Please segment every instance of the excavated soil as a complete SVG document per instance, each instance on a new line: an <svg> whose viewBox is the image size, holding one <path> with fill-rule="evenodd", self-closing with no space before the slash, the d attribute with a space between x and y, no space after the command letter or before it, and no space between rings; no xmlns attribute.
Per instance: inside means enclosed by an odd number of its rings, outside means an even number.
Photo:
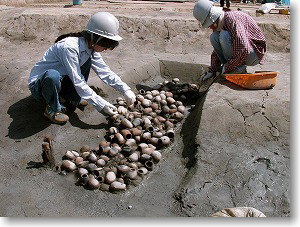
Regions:
<svg viewBox="0 0 300 227"><path fill-rule="evenodd" d="M31 68L53 42L58 35L70 32L82 30L92 14L99 11L108 11L116 15L120 21L120 32L123 39L119 47L110 52L102 53L108 65L126 81L136 92L139 85L151 86L163 81L177 77L186 82L193 83L208 65L212 48L209 43L210 30L201 30L192 15L193 2L178 3L172 2L110 1L84 2L83 6L71 6L68 0L53 3L42 1L0 1L0 49L0 88L1 92L0 105L1 110L0 147L1 188L0 215L12 217L37 216L49 216L140 217L149 217L156 216L167 217L182 216L205 217L224 208L245 206L256 208L269 217L289 217L291 212L290 153L290 15L271 14L256 15L255 11L260 5L233 4L232 9L239 8L253 16L266 35L268 50L266 63L248 69L275 71L279 72L276 87L268 90L246 90L227 82L215 83L197 102L195 107L181 124L176 127L175 142L163 151L163 159L139 185L131 188L125 192L116 194L106 192L86 190L76 185L74 175L63 176L41 165L41 143L45 135L50 135L54 138L55 159L59 163L66 150L79 150L84 144L95 148L103 138L109 126L106 119L89 105L84 112L77 110L70 117L70 121L64 126L53 124L43 116L43 107L33 100L27 87L27 81ZM92 73L89 84L101 89L106 99L113 102L120 94L104 84Z"/></svg>

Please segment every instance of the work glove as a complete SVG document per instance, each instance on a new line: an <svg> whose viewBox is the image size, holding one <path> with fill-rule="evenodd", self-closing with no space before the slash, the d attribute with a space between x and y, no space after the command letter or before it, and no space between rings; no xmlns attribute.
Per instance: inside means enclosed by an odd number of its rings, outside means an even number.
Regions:
<svg viewBox="0 0 300 227"><path fill-rule="evenodd" d="M136 100L136 96L135 95L132 91L133 90L127 90L124 94L126 102L128 106L132 105Z"/></svg>
<svg viewBox="0 0 300 227"><path fill-rule="evenodd" d="M107 115L112 116L118 113L117 110L117 108L113 105L108 102L106 104L100 112L104 115Z"/></svg>
<svg viewBox="0 0 300 227"><path fill-rule="evenodd" d="M211 72L207 72L205 73L200 77L200 81L204 81L214 76L214 73Z"/></svg>

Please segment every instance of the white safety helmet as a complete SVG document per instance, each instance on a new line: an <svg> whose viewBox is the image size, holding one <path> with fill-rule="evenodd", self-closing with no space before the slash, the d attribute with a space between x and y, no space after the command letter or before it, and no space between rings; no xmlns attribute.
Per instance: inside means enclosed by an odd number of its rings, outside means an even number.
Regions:
<svg viewBox="0 0 300 227"><path fill-rule="evenodd" d="M91 33L99 35L99 36L107 38L113 40L118 41L122 40L122 37L118 35L119 23L119 22L115 16L110 13L106 12L98 12L91 17L87 25L85 30Z"/></svg>
<svg viewBox="0 0 300 227"><path fill-rule="evenodd" d="M213 2L212 2L208 0L200 0L194 5L193 16L202 24L200 25L204 28L208 28L211 25L219 18L223 11L221 7L217 7L213 6Z"/></svg>

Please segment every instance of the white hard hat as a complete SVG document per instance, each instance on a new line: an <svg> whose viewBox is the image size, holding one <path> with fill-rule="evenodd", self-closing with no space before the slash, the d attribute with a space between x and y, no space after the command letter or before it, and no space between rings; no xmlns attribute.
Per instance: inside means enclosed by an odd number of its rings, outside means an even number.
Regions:
<svg viewBox="0 0 300 227"><path fill-rule="evenodd" d="M119 22L115 16L110 13L106 12L98 12L91 17L86 27L86 31L105 37L112 40L118 41L122 40L122 37L118 35L119 23Z"/></svg>
<svg viewBox="0 0 300 227"><path fill-rule="evenodd" d="M208 0L199 0L195 5L194 7L193 14L196 19L200 22L203 28L207 28L211 25L219 18L222 13L222 8L213 6L213 2L212 2Z"/></svg>

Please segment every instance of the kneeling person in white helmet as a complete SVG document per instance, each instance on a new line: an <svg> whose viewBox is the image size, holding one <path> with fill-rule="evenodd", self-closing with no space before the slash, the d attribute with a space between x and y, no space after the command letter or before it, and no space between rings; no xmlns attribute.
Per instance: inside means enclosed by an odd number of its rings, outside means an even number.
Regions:
<svg viewBox="0 0 300 227"><path fill-rule="evenodd" d="M136 99L135 95L127 84L122 81L118 75L111 71L104 61L100 53L108 49L111 50L118 46L119 42L122 38L118 35L119 23L116 17L109 13L105 12L100 12L93 15L89 21L85 30L78 33L71 33L59 36L55 42L46 52L40 61L35 64L31 71L28 83L32 96L36 99L44 101L47 106L44 115L53 122L58 124L67 122L69 118L65 113L66 107L70 106L82 108L89 103L93 105L100 113L108 115L113 115L117 113L116 107L98 95L88 86L87 81L89 76L90 68L92 68L102 81L124 94L127 104L131 105Z"/></svg>
<svg viewBox="0 0 300 227"><path fill-rule="evenodd" d="M214 77L220 73L223 74L236 74L247 73L247 66L252 66L263 63L266 51L266 40L264 35L259 27L252 17L240 11L223 11L221 7L213 6L213 2L206 0L200 0L194 5L193 15L201 24L202 28L209 28L213 30L213 32L210 37L210 41L214 49L211 56L211 64L208 72L201 76L200 80L205 80L209 78Z"/></svg>

